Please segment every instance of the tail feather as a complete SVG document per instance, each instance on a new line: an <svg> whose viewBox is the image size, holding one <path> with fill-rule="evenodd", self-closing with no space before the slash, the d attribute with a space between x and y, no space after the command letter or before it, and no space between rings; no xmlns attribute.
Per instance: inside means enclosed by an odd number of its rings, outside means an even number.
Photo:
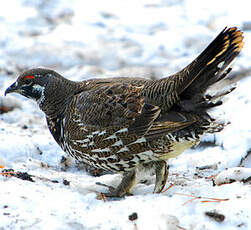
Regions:
<svg viewBox="0 0 251 230"><path fill-rule="evenodd" d="M226 77L231 70L231 68L226 69L236 57L240 52L244 44L243 41L243 33L235 27L225 28L205 50L188 66L181 72L187 72L182 83L178 88L179 93L181 97L187 98L191 98L196 94L204 94L207 88L211 85L221 80Z"/></svg>
<svg viewBox="0 0 251 230"><path fill-rule="evenodd" d="M193 130L198 135L203 132L212 133L221 131L228 122L222 121L212 118L209 114L211 108L218 106L222 104L221 98L230 93L235 89L235 85L227 85L223 87L214 87L221 84L221 80L225 79L232 69L228 67L240 52L244 44L242 32L235 27L229 28L230 29L225 28L207 48L199 55L197 59L184 69L187 73L183 82L178 88L179 92L179 101L176 102L172 108L172 110L186 113L191 113L199 117L198 121L186 129L186 131ZM190 74L196 72L198 72L196 76ZM202 124L208 120L208 124Z"/></svg>
<svg viewBox="0 0 251 230"><path fill-rule="evenodd" d="M211 117L209 113L211 108L218 106L222 104L221 98L234 90L234 86L219 88L208 93L210 87L223 82L221 80L225 79L231 70L230 65L240 52L243 46L243 33L235 27L225 28L194 61L181 71L169 77L147 83L144 87L144 95L147 102L157 105L162 109L159 118L155 121L165 124L162 126L154 126L151 135L149 134L148 138L155 137L161 133L166 132L175 132L177 136L181 137L185 135L198 137L207 132L211 133L220 131L227 123ZM177 117L184 118L182 121L177 121ZM169 116L171 112L173 115Z"/></svg>

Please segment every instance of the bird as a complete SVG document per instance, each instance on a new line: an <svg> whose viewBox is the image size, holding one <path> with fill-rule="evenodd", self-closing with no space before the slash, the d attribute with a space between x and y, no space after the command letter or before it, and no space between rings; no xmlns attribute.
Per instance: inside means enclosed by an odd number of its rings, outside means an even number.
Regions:
<svg viewBox="0 0 251 230"><path fill-rule="evenodd" d="M208 93L209 89L217 83L225 80L232 69L230 65L243 49L243 32L236 27L225 27L203 52L188 65L180 71L172 75L158 79L148 79L136 77L97 78L81 81L71 81L53 70L44 68L37 68L29 69L20 74L15 82L6 89L5 95L15 92L36 101L39 107L44 113L50 132L60 147L68 154L78 161L85 163L97 169L105 170L109 172L122 174L122 179L117 187L107 186L109 190L105 195L109 197L121 197L132 195L131 190L135 184L138 169L153 169L156 175L153 193L161 193L167 181L169 172L168 159L176 157L186 150L198 144L202 136L208 133L220 132L226 124L222 119L211 117L210 110L223 104L222 98L234 90L235 86L228 88L219 88L214 92Z"/></svg>

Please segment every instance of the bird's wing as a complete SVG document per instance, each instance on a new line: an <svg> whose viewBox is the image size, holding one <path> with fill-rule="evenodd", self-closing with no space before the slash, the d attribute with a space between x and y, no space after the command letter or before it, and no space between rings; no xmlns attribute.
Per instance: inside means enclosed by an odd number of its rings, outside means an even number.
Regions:
<svg viewBox="0 0 251 230"><path fill-rule="evenodd" d="M82 123L87 127L97 129L104 129L118 127L122 127L127 128L128 134L134 134L139 137L145 136L151 139L160 137L169 132L177 131L177 130L188 126L194 122L194 120L179 113L172 113L160 116L161 109L157 106L150 104L144 102L144 98L141 93L143 86L134 85L128 82L107 82L94 87L90 87L90 89L82 92L75 96L75 114L77 114Z"/></svg>
<svg viewBox="0 0 251 230"><path fill-rule="evenodd" d="M198 116L187 113L178 112L174 111L171 111L167 113L163 115L162 115L157 119L155 121L151 128L145 136L148 140L152 140L168 134L168 133L172 133L185 128L193 124L198 121Z"/></svg>
<svg viewBox="0 0 251 230"><path fill-rule="evenodd" d="M159 107L144 103L144 98L139 94L142 88L129 83L117 82L118 83L110 82L91 88L90 90L84 91L75 96L75 113L79 115L81 121L88 127L100 129L112 127L123 127L128 128L129 132L135 133L139 136L143 136L151 126L160 113Z"/></svg>

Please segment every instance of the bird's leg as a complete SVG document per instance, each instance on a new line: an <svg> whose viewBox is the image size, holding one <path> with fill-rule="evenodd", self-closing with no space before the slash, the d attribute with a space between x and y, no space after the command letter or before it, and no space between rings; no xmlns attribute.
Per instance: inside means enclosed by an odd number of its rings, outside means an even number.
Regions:
<svg viewBox="0 0 251 230"><path fill-rule="evenodd" d="M160 193L163 189L167 181L168 176L169 172L169 167L167 165L166 161L162 160L155 163L155 168L156 176L155 187L153 193Z"/></svg>
<svg viewBox="0 0 251 230"><path fill-rule="evenodd" d="M104 186L109 188L109 192L108 193L104 193L105 196L110 197L122 197L126 195L131 195L130 190L133 186L135 183L136 178L136 174L135 170L131 170L133 171L125 172L123 175L123 177L121 183L115 188L111 186L106 185L101 183L96 183L96 184Z"/></svg>

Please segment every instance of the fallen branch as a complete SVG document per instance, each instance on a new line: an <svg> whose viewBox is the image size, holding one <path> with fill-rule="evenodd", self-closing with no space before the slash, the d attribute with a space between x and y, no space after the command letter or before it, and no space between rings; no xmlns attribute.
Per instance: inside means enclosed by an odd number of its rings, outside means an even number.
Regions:
<svg viewBox="0 0 251 230"><path fill-rule="evenodd" d="M176 195L180 195L185 196L193 198L189 200L184 203L183 205L185 205L195 200L202 199L206 199L204 200L199 201L202 203L214 202L218 202L227 201L230 199L228 198L212 198L208 197L194 196L189 194L175 193Z"/></svg>
<svg viewBox="0 0 251 230"><path fill-rule="evenodd" d="M174 185L175 184L171 184L169 187L164 190L161 191L161 193L163 193L167 191L173 187Z"/></svg>

